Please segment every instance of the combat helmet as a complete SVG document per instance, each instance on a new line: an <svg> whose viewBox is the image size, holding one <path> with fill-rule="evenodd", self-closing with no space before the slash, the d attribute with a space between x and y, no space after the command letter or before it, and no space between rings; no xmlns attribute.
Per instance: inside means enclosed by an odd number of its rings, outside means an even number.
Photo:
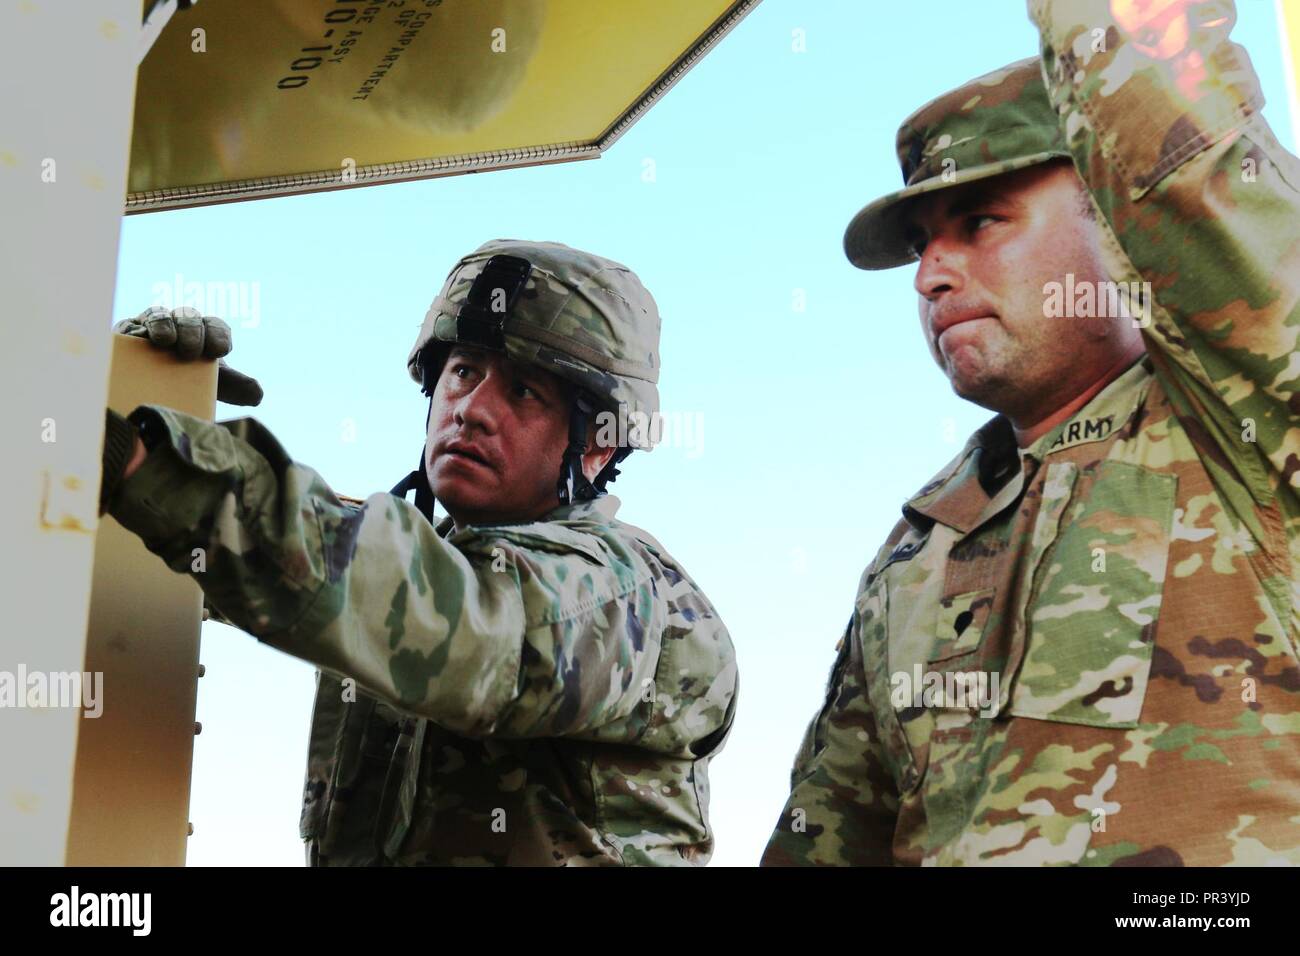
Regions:
<svg viewBox="0 0 1300 956"><path fill-rule="evenodd" d="M457 344L502 351L512 360L542 368L574 386L568 444L558 469L557 500L560 505L597 498L618 473L618 465L635 449L652 449L658 429L644 427L618 428L620 443L612 459L592 482L583 475L581 462L592 417L605 410L618 415L620 422L645 423L658 416L658 392L660 319L656 304L634 273L624 265L559 243L499 239L485 243L454 266L427 313L407 361L408 372L429 398L426 434L436 382L448 353ZM417 508L432 521L433 494L426 479L423 450L418 468L392 490L400 496L414 489Z"/></svg>

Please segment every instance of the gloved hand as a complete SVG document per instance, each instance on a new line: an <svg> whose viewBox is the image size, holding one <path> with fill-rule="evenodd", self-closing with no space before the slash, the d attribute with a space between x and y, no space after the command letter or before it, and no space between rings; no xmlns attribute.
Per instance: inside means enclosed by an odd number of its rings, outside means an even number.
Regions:
<svg viewBox="0 0 1300 956"><path fill-rule="evenodd" d="M217 400L230 404L256 407L262 399L264 391L256 380L228 366L222 357L232 350L231 327L219 318L202 316L195 308L185 306L170 310L153 305L135 318L120 321L113 326L113 332L147 339L153 346L171 351L181 360L219 359Z"/></svg>

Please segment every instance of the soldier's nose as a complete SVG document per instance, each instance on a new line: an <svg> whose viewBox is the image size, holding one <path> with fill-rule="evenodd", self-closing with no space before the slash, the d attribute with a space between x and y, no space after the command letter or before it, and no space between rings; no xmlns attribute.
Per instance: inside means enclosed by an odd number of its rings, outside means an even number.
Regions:
<svg viewBox="0 0 1300 956"><path fill-rule="evenodd" d="M494 431L498 420L497 407L498 396L493 394L494 389L481 382L457 403L454 414L457 424L464 428L475 428L488 432Z"/></svg>
<svg viewBox="0 0 1300 956"><path fill-rule="evenodd" d="M956 291L961 287L961 275L957 256L945 248L943 240L936 238L927 245L923 253L914 278L914 289L928 301L933 302L945 292Z"/></svg>

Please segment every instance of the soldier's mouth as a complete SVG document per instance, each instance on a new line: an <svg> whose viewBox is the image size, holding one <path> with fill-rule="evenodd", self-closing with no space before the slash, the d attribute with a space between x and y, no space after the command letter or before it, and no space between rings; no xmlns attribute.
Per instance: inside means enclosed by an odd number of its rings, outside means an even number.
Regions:
<svg viewBox="0 0 1300 956"><path fill-rule="evenodd" d="M468 452L450 451L446 453L449 457L462 459L485 465L488 463L483 459Z"/></svg>
<svg viewBox="0 0 1300 956"><path fill-rule="evenodd" d="M454 446L444 449L443 456L453 460L459 460L476 464L483 467L490 468L494 467L491 462L484 455L465 446Z"/></svg>
<svg viewBox="0 0 1300 956"><path fill-rule="evenodd" d="M984 319L992 319L992 316L979 316L977 317L966 318L945 327L939 332L936 341L941 341L951 330L967 326Z"/></svg>
<svg viewBox="0 0 1300 956"><path fill-rule="evenodd" d="M993 313L982 311L978 309L967 309L936 316L932 323L932 332L936 341L946 332L954 327L983 319L997 318Z"/></svg>

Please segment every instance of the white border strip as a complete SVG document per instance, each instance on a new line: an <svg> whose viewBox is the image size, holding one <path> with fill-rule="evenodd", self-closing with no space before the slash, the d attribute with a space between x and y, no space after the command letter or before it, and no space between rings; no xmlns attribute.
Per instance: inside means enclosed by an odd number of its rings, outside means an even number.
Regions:
<svg viewBox="0 0 1300 956"><path fill-rule="evenodd" d="M178 8L177 0L160 0L151 13L149 17L142 22L137 63L142 62Z"/></svg>
<svg viewBox="0 0 1300 956"><path fill-rule="evenodd" d="M1300 154L1300 91L1297 87L1300 82L1300 72L1297 68L1296 57L1297 52L1290 47L1288 26L1283 9L1284 0L1275 0L1275 7L1281 44L1284 75L1286 82L1292 135L1296 151Z"/></svg>

